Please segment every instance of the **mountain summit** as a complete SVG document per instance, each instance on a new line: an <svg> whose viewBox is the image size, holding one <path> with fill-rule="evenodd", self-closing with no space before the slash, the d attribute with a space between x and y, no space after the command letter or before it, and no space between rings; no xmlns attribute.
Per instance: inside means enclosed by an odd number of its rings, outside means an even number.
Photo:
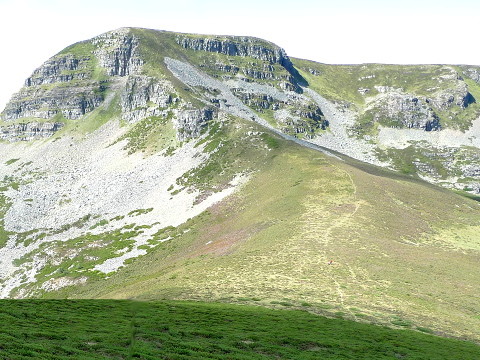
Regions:
<svg viewBox="0 0 480 360"><path fill-rule="evenodd" d="M171 299L204 299L302 308L319 313L424 330L478 340L478 291L476 274L479 262L479 202L421 180L442 184L472 197L480 190L480 141L479 130L480 68L469 66L424 65L420 66L377 65L337 66L290 58L283 49L260 38L188 34L124 27L69 46L36 69L2 112L0 134L0 297L43 297Z"/></svg>
<svg viewBox="0 0 480 360"><path fill-rule="evenodd" d="M470 66L425 65L417 66L404 66L372 64L349 66L326 65L304 60L290 59L283 49L267 41L250 37L193 35L141 29L122 28L70 46L46 62L25 81L25 87L13 97L2 113L3 125L0 136L9 142L50 136L68 123L109 105L116 93L115 106L119 107L122 120L133 123L158 115L176 100L181 100L174 120L179 140L199 135L199 129L219 111L250 120L293 137L340 152L356 159L418 176L428 181L473 193L480 193L479 170L479 106L476 100L480 95L480 67Z"/></svg>

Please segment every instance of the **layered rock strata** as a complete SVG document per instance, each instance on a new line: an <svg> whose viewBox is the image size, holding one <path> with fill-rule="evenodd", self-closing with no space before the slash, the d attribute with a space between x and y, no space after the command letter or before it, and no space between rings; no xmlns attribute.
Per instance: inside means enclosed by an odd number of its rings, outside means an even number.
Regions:
<svg viewBox="0 0 480 360"><path fill-rule="evenodd" d="M64 124L60 122L45 122L41 123L37 122L31 122L29 123L14 124L6 126L0 128L0 139L5 140L10 142L23 141L27 141L50 137L57 131L62 128Z"/></svg>

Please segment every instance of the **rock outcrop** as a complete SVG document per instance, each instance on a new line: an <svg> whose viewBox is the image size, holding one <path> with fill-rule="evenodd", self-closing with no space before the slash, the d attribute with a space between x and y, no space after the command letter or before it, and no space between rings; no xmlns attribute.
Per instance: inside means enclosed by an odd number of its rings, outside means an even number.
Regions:
<svg viewBox="0 0 480 360"><path fill-rule="evenodd" d="M59 54L50 59L37 69L33 73L25 82L25 86L15 94L7 105L2 115L3 120L11 121L23 118L33 118L50 119L60 113L64 118L74 120L78 119L98 106L102 103L107 84L103 82L94 80L92 74L94 61L94 54L78 56L67 52Z"/></svg>
<svg viewBox="0 0 480 360"><path fill-rule="evenodd" d="M233 36L226 38L203 38L184 36L177 36L176 40L178 44L187 49L202 51L213 52L231 56L251 57L257 59L273 64L279 64L287 68L293 67L293 65L283 49L273 44L268 44L262 40L249 37L239 37ZM262 41L265 45L261 43Z"/></svg>
<svg viewBox="0 0 480 360"><path fill-rule="evenodd" d="M131 35L129 29L122 29L124 28L114 31L108 32L97 37L92 40L92 44L96 45L98 49L94 51L94 53L98 59L100 66L106 69L107 75L112 76L125 76L139 73L144 62L139 55L138 50L139 43L137 38L135 36Z"/></svg>
<svg viewBox="0 0 480 360"><path fill-rule="evenodd" d="M468 90L467 86L463 81L456 79L449 79L455 81L455 86L434 92L431 96L419 96L404 92L402 88L397 88L385 86L375 86L375 88L380 94L374 98L369 100L369 105L367 106L366 113L372 113L374 121L388 127L422 129L426 131L441 130L441 123L437 112L442 112L457 107L462 110L469 106L475 100Z"/></svg>
<svg viewBox="0 0 480 360"><path fill-rule="evenodd" d="M7 122L27 118L35 130L37 122L31 122L32 118L49 120L58 115L68 120L78 120L102 104L109 88L115 81L115 76L125 76L138 74L144 62L138 54L138 39L132 35L129 29L121 29L103 34L91 40L72 45L47 61L37 69L33 73L25 82L25 86L13 96L2 113L2 120ZM145 110L134 111L137 107L148 108L147 103L152 100L159 106L164 106L166 102L171 101L169 95L157 91L160 85L149 87L136 78L126 84L131 86L126 89L126 93L138 83L137 99L130 97L131 101L130 107L125 102L121 105L126 105L125 118L129 121L133 121L138 118L154 115ZM32 131L29 127L15 126L6 128L9 132L14 131L17 137L23 139L35 139L41 135L32 136ZM24 128L27 133L21 136L18 132ZM55 125L52 130L59 129Z"/></svg>
<svg viewBox="0 0 480 360"><path fill-rule="evenodd" d="M455 106L465 109L471 103L475 102L475 100L471 94L469 93L467 85L463 81L459 81L457 87L439 91L435 95L427 100L427 102L431 102L432 105L438 109L444 111Z"/></svg>
<svg viewBox="0 0 480 360"><path fill-rule="evenodd" d="M316 137L318 130L325 130L329 124L327 120L325 119L321 110L305 113L301 110L293 110L283 109L275 112L274 116L282 131L287 134L296 137L301 137L305 139L312 139Z"/></svg>
<svg viewBox="0 0 480 360"><path fill-rule="evenodd" d="M429 105L429 101L425 98L420 97L404 93L396 89L388 89L374 99L374 101L368 106L366 113L371 113L374 121L386 126L392 127L422 129L426 131L440 130L441 125L438 117Z"/></svg>
<svg viewBox="0 0 480 360"><path fill-rule="evenodd" d="M259 111L269 109L276 110L280 108L283 103L279 101L270 95L268 94L261 94L244 91L241 89L232 89L233 93L240 99L241 99L244 104L254 109Z"/></svg>
<svg viewBox="0 0 480 360"><path fill-rule="evenodd" d="M8 142L27 141L43 138L51 137L53 134L64 126L64 124L60 122L32 122L26 123L14 124L0 127L0 139Z"/></svg>
<svg viewBox="0 0 480 360"><path fill-rule="evenodd" d="M18 93L14 95L6 107L3 113L3 119L6 121L11 121L23 118L31 118L50 119L60 113L65 119L76 120L97 107L103 102L103 96L104 86L95 82L88 82L83 84L57 87L27 86Z"/></svg>
<svg viewBox="0 0 480 360"><path fill-rule="evenodd" d="M146 76L136 75L129 77L121 96L122 118L131 123L137 122L147 117L154 116L161 116L165 115L165 110L169 105L173 103L175 91L171 83L166 80L159 80ZM175 97L175 102L179 99Z"/></svg>
<svg viewBox="0 0 480 360"><path fill-rule="evenodd" d="M89 56L84 56L76 57L71 54L66 54L68 55L55 57L48 60L40 67L34 71L32 75L25 81L25 86L27 87L65 82L69 82L73 80L81 80L90 79L91 75L88 68L90 64L89 63L93 57Z"/></svg>
<svg viewBox="0 0 480 360"><path fill-rule="evenodd" d="M177 139L182 142L191 138L195 138L200 136L202 128L206 126L208 120L212 120L215 113L213 109L207 108L202 109L184 110L178 111L175 119L174 120L174 125L177 131Z"/></svg>
<svg viewBox="0 0 480 360"><path fill-rule="evenodd" d="M202 38L185 35L180 35L176 37L176 42L184 48L196 51L201 51L217 53L230 56L248 57L264 62L259 64L253 62L245 66L239 67L246 76L253 79L272 80L281 80L280 87L285 90L301 92L301 88L298 82L303 80L287 55L284 49L266 41L250 37L239 37L235 36L223 37L212 37ZM275 73L275 64L286 70L286 74L282 76ZM232 71L231 67L226 65L222 68L228 72Z"/></svg>
<svg viewBox="0 0 480 360"><path fill-rule="evenodd" d="M468 67L464 69L463 74L467 77L480 84L480 68L478 67Z"/></svg>

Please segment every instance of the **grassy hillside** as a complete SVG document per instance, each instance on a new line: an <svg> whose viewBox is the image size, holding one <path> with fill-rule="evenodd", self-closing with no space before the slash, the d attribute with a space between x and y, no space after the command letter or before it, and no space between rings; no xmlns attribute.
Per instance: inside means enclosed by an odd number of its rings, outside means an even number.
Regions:
<svg viewBox="0 0 480 360"><path fill-rule="evenodd" d="M313 89L333 100L343 100L362 106L365 102L365 97L357 90L362 87L371 89L365 96L370 97L379 93L375 85L387 86L395 88L401 88L408 93L413 93L419 96L430 96L440 90L445 90L455 85L457 79L452 77L452 72L456 71L461 72L459 68L446 65L400 65L378 64L338 65L324 64L309 60L297 59L292 59L295 65L304 75ZM478 85L467 79L474 92L478 90Z"/></svg>
<svg viewBox="0 0 480 360"><path fill-rule="evenodd" d="M0 329L1 357L15 360L36 358L49 359L130 359L134 358L151 359L268 359L272 358L293 359L427 359L473 359L480 356L480 348L471 343L441 338L406 330L395 330L343 320L325 318L299 311L278 311L257 307L205 303L171 302L146 302L99 300L67 301L63 300L53 301L32 300L12 301L1 300L0 320L10 325Z"/></svg>
<svg viewBox="0 0 480 360"><path fill-rule="evenodd" d="M255 123L224 113L202 125L200 138L178 140L173 123L173 109L203 108L218 90L185 85L175 77L164 62L166 56L196 65L215 79L224 75L217 65L247 66L247 59L183 49L176 41L176 34L133 28L133 33L140 39L139 52L145 61L144 74L171 82L174 101L164 108L166 114L148 116L135 123L116 128L122 116L125 83L116 78L105 91L105 102L80 120L68 120L64 128L37 147L43 151L55 142L68 146L84 144L106 130L98 128L110 121L112 138L106 150L126 139L124 150L131 156L123 165L149 164L147 169L191 145L198 152L187 159L206 159L172 176L176 168L183 169L177 162L160 176L144 178L153 182L152 195L163 185L167 196L158 197L118 214L88 214L48 229L35 229L15 234L4 231L5 214L11 206L8 196L0 196L0 246L13 236L17 246L78 229L77 235L47 242L16 259L14 266L29 265L15 274L21 280L8 296L42 296L46 298L90 298L156 300L203 300L305 310L311 313L417 331L415 336L422 332L480 341L479 290L477 286L480 260L480 203L405 175L416 173L411 163L418 153L407 153L395 163L405 174L398 174L348 159L341 160L287 141ZM408 92L428 96L432 77L442 77L451 71L440 66L399 67L386 65L332 66L295 59L295 64L312 89L330 99L347 103L361 110L366 103L357 88L378 84L403 88ZM82 208L95 208L95 203L111 204L110 199L99 201L97 195L119 193L144 182L143 176L133 177L135 182L110 182L98 192L87 192L119 165L112 159L107 171L77 187L60 183L49 199L71 211L76 210L66 194L79 195L76 199L93 199ZM232 180L250 178L239 191L176 227L159 215L145 223L137 215L174 210L171 200L192 193L192 208L213 194L232 188ZM46 302L38 306L79 306L78 311L102 312L103 303L118 311L118 323L134 329L136 322L130 320L130 311L151 314L148 305L128 302ZM131 250L135 241L145 230L148 235L141 247L147 254L135 259L129 257L118 272L107 274L95 269L107 260ZM3 163L8 172L18 165L18 175L4 177L0 191L14 196L25 180L21 167L30 165L8 150L10 155ZM89 341L59 351L79 355ZM104 81L96 62L89 62L94 80ZM271 73L281 81L288 73L276 64ZM132 358L137 350L132 337L124 344ZM83 155L73 168L80 173L82 164L96 158ZM145 104L131 111L160 108L158 104L145 100ZM126 350L111 346L105 353L115 356ZM81 53L90 49L77 45L64 51ZM275 345L272 351L280 356L294 356L288 350L283 354ZM123 197L116 205L128 204L137 198ZM29 196L24 199L26 210L35 200ZM114 179L128 179L128 172L120 173ZM30 302L10 303L4 306L21 306ZM26 356L42 350L35 345ZM193 349L176 349L186 356ZM76 283L55 292L48 290ZM225 305L215 305L219 309L234 309ZM27 175L34 181L33 167ZM31 281L24 275L32 269ZM33 198L42 191L32 190ZM59 334L53 339L64 340Z"/></svg>
<svg viewBox="0 0 480 360"><path fill-rule="evenodd" d="M453 95L457 87L464 82L468 90L472 95L474 99L478 99L480 85L464 75L462 68L456 66L442 65L398 65L376 64L344 65L334 65L318 63L310 60L292 59L294 64L312 89L330 100L342 103L346 103L360 111L361 115L359 119L363 127L368 123L366 118L372 114L361 114L365 107L375 96L379 95L378 86L392 88L419 97L434 98L443 91L450 91ZM443 128L452 128L464 131L469 128L471 122L480 115L480 107L475 101L464 109L457 107L451 107L447 109L434 109L440 119ZM387 121L384 125L391 126ZM362 94L362 89L368 92ZM399 126L396 122L394 127Z"/></svg>
<svg viewBox="0 0 480 360"><path fill-rule="evenodd" d="M480 246L478 237L480 210L479 203L414 179L348 160L340 161L315 151L297 146L268 134L274 144L266 156L255 164L257 170L242 190L176 229L167 229L164 238L170 238L107 279L45 295L51 297L169 299L205 299L239 303L252 303L275 307L300 308L323 314L449 335L479 339L474 329L479 328L477 278ZM227 159L230 152L238 162L245 150L233 152L238 145L226 143L219 159ZM222 178L214 175L209 181Z"/></svg>

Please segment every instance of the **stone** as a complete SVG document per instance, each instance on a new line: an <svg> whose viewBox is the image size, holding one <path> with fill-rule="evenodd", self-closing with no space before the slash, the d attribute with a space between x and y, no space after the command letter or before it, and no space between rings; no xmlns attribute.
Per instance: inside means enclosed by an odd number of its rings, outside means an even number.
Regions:
<svg viewBox="0 0 480 360"><path fill-rule="evenodd" d="M428 101L435 107L441 110L446 110L454 106L460 107L461 109L465 109L470 104L476 101L475 100L472 95L468 92L468 88L466 83L462 81L459 81L456 87L436 92L433 97L428 98Z"/></svg>
<svg viewBox="0 0 480 360"><path fill-rule="evenodd" d="M96 82L86 82L77 85L47 88L41 86L33 85L24 87L21 91L15 94L7 105L2 114L2 119L6 122L24 118L30 118L51 119L59 113L66 119L75 120L80 118L100 105L103 101L103 85Z"/></svg>
<svg viewBox="0 0 480 360"><path fill-rule="evenodd" d="M383 93L375 99L367 111L372 113L374 121L384 124L386 123L394 127L400 127L420 129L427 131L440 130L441 126L440 121L438 117L430 106L426 98L416 96L383 87L377 86L377 90Z"/></svg>
<svg viewBox="0 0 480 360"><path fill-rule="evenodd" d="M118 30L105 33L93 39L92 43L98 47L94 52L99 61L100 65L105 68L109 76L125 76L135 74L139 74L144 62L139 55L138 50L138 40L135 36L131 35L129 29L118 29Z"/></svg>
<svg viewBox="0 0 480 360"><path fill-rule="evenodd" d="M212 120L215 115L215 111L210 108L204 108L202 109L196 109L182 110L178 111L177 115L174 120L174 125L177 131L177 139L180 141L185 141L191 138L196 138L201 135L201 131L206 125L208 120Z"/></svg>
<svg viewBox="0 0 480 360"><path fill-rule="evenodd" d="M73 80L81 80L90 79L91 76L88 70L88 63L91 57L76 57L70 54L65 54L67 55L54 57L46 61L42 66L35 70L31 76L25 81L25 86L29 87L47 84L51 84L69 82Z"/></svg>
<svg viewBox="0 0 480 360"><path fill-rule="evenodd" d="M50 137L57 131L62 128L64 124L60 122L32 122L26 123L14 124L0 127L0 139L10 142L27 141Z"/></svg>
<svg viewBox="0 0 480 360"><path fill-rule="evenodd" d="M25 85L18 93L14 94L1 115L2 120L6 122L22 119L28 119L31 124L32 128L22 126L7 127L5 131L9 134L13 131L15 138L26 139L34 139L43 136L43 130L35 132L38 122L31 122L32 119L40 119L51 120L58 115L68 120L78 120L102 104L105 98L105 94L111 85L116 82L115 78L107 80L98 80L94 75L97 64L105 69L106 74L111 77L120 77L139 74L144 63L138 52L138 39L132 35L130 29L120 29L100 35L78 46L91 47L90 54L79 55L71 52L68 48L48 60L33 72L31 76L25 81ZM150 100L161 107L172 101L170 95L160 90L164 84L151 85L151 79L141 80L137 78L127 81L126 93L132 93L132 86L137 86L138 90L135 95L130 97L132 104L138 103L140 107L145 107ZM132 122L144 117L156 115L155 111L139 111L135 112L124 98L124 118ZM27 133L21 136L18 132L24 128ZM55 125L52 130L59 129Z"/></svg>
<svg viewBox="0 0 480 360"><path fill-rule="evenodd" d="M233 36L226 38L213 37L211 38L202 38L183 36L176 36L176 42L184 48L199 51L213 52L231 56L240 56L244 57L248 56L257 59L269 62L271 64L279 64L286 67L293 67L293 65L283 49L273 44L269 44L269 46L264 46L256 39L248 37L241 37Z"/></svg>
<svg viewBox="0 0 480 360"><path fill-rule="evenodd" d="M122 118L128 122L132 123L137 122L145 118L152 116L165 116L165 110L169 105L173 103L173 99L172 95L176 93L173 86L168 80L159 80L143 75L128 76L126 84L121 96Z"/></svg>
<svg viewBox="0 0 480 360"><path fill-rule="evenodd" d="M476 67L467 67L463 72L463 74L467 77L480 84L480 68Z"/></svg>
<svg viewBox="0 0 480 360"><path fill-rule="evenodd" d="M284 50L276 45L256 38L232 36L226 37L207 37L205 38L191 37L187 35L180 35L176 37L176 42L184 48L199 51L218 53L230 56L250 57L265 62L263 65L264 71L254 69L258 64L252 63L250 67L243 67L243 73L257 79L278 79L273 72L275 63L281 66L290 74L280 85L285 90L301 92L301 88L298 83L297 79L305 81L300 75Z"/></svg>

